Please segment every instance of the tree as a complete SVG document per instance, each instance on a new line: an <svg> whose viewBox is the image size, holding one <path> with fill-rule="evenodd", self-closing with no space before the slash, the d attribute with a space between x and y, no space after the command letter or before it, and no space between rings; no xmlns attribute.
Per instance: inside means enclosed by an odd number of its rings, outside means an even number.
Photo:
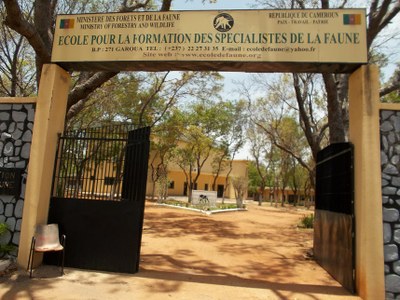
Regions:
<svg viewBox="0 0 400 300"><path fill-rule="evenodd" d="M263 116L264 119L254 119L256 127L250 130L251 152L254 160L253 163L257 172L259 183L259 188L262 193L267 185L270 189L271 205L273 200L277 201L277 189L280 188L280 198L282 207L286 200L286 187L293 186L294 164L299 165L298 159L306 163L308 155L306 149L307 149L300 127L292 117L288 116L280 116L279 119L275 119L268 115L269 107L262 106L257 106L257 110L264 108L257 116ZM313 163L306 169L312 171ZM259 206L262 203L259 197ZM254 136L254 132L259 133Z"/></svg>
<svg viewBox="0 0 400 300"><path fill-rule="evenodd" d="M36 91L34 65L32 64L33 60L33 54L25 38L5 26L0 26L0 95L4 96L13 97L20 96L24 97L28 96ZM0 2L0 22L3 23L5 16L3 4Z"/></svg>
<svg viewBox="0 0 400 300"><path fill-rule="evenodd" d="M322 75L326 93L329 136L330 143L345 142L347 138L348 118L348 74L340 74L324 73ZM368 8L367 25L367 49L369 52L369 59L373 57L371 54L373 50L379 53L375 47L375 43L380 45L379 36L384 30L398 14L400 10L400 2L389 0L372 0ZM324 9L335 8L345 8L350 4L345 0L331 4L335 1L321 0L319 3L315 1L301 0L279 1L257 0L257 5L261 5L270 8L288 8L295 9L318 8ZM303 114L299 116L303 119L302 121L306 127L311 124L307 119L310 116ZM317 143L313 142L309 144L314 154ZM296 90L296 83L301 81L295 78L294 83L294 87ZM312 128L306 128L307 131L312 131ZM304 75L294 75L294 77L302 76ZM298 105L301 106L301 100ZM299 107L300 111L303 109Z"/></svg>
<svg viewBox="0 0 400 300"><path fill-rule="evenodd" d="M190 203L192 199L192 191L196 186L202 170L203 166L210 156L213 146L213 140L203 132L201 127L190 125L185 128L182 137L182 146L178 147L176 153L175 160L184 173L186 178L189 202Z"/></svg>
<svg viewBox="0 0 400 300"><path fill-rule="evenodd" d="M250 142L250 152L252 156L253 160L252 165L255 171L252 177L252 185L256 184L255 194L258 200L258 205L261 206L264 200L264 192L267 185L267 181L269 176L269 171L272 164L272 159L267 158L273 153L273 147L265 137L265 134L256 126L254 127L250 127L247 133L248 138Z"/></svg>
<svg viewBox="0 0 400 300"><path fill-rule="evenodd" d="M225 159L230 161L240 147L243 139L235 140L232 136L238 136L238 131L237 127L240 119L240 110L237 103L206 97L188 103L181 108L183 119L180 140L180 144L177 148L174 156L176 162L185 174L188 191L189 201L191 201L191 190L195 188L205 163L213 156L213 161L214 185L219 174L224 167L228 168L228 174L232 167Z"/></svg>
<svg viewBox="0 0 400 300"><path fill-rule="evenodd" d="M219 133L219 137L217 141L216 151L212 153L214 158L212 164L214 177L212 187L215 192L216 188L216 185L220 172L227 169L225 185L224 186L224 193L222 202L224 203L224 198L229 182L229 175L231 174L233 167L233 161L237 153L242 147L244 143L245 131L247 124L247 117L245 108L246 104L245 101L239 101L234 102L230 101L219 102L219 107L225 109L220 109L219 114L217 118L221 120L223 125Z"/></svg>
<svg viewBox="0 0 400 300"><path fill-rule="evenodd" d="M274 80L266 81L263 76L254 78L251 88L245 87L243 91L249 102L251 121L255 126L259 128L259 134L265 135L265 140L276 148L271 155L275 155L279 161L277 171L282 169L285 164L282 158L286 156L285 152L295 159L302 166L307 169L311 180L310 182L314 182L314 160L310 158L310 153L314 158L322 145L327 142L325 133L327 126L326 119L323 109L323 95L318 94L319 89L316 81L312 80L313 74L306 74L306 77L300 77L302 81L298 82L295 94L290 88L293 84L289 75L281 75ZM282 185L282 177L272 186ZM261 91L266 94L255 99L252 95L259 95ZM312 141L313 148L311 152L308 147ZM274 157L269 155L269 159L273 162ZM303 119L302 114L311 117ZM298 106L298 101L302 101L302 105ZM304 124L303 120L305 120L309 123ZM297 116L299 121L295 121Z"/></svg>
<svg viewBox="0 0 400 300"><path fill-rule="evenodd" d="M329 123L326 118L327 114L324 106L326 97L318 92L322 89L319 87L318 75L312 74L292 74L293 78L293 84L295 92L295 96L300 126L311 150L312 157L316 162L317 154L327 143L327 130L329 126ZM298 161L305 167L306 163Z"/></svg>
<svg viewBox="0 0 400 300"><path fill-rule="evenodd" d="M281 150L280 153L279 175L281 194L280 192L281 200L281 206L283 207L285 203L286 199L286 189L288 186L290 178L290 172L291 164L292 160L291 159L292 157L285 151Z"/></svg>
<svg viewBox="0 0 400 300"><path fill-rule="evenodd" d="M272 124L266 128L264 125L261 125L264 131L273 132L275 136L271 137L273 141L273 145L278 148L277 154L279 175L279 181L281 193L280 192L281 200L281 204L283 207L286 200L286 189L289 185L292 174L293 162L296 162L300 160L304 163L309 155L305 150L307 148L299 125L294 118L289 115L287 116L283 115L278 119L272 120ZM297 159L294 157L296 156L300 157Z"/></svg>
<svg viewBox="0 0 400 300"><path fill-rule="evenodd" d="M217 93L221 86L221 76L215 72L162 72L156 73L136 72L132 74L121 73L110 80L100 89L96 90L88 101L86 101L79 115L69 118L68 127L73 128L87 127L97 123L108 124L118 122L132 123L140 127L145 126L149 126L153 129L164 122L164 118L168 118L169 111L175 107L182 101L189 98L194 98L209 97L215 93Z"/></svg>
<svg viewBox="0 0 400 300"><path fill-rule="evenodd" d="M391 78L390 78L388 83L384 86L382 88L380 92L381 100L384 102L395 102L399 103L400 101L400 63L398 63L395 71Z"/></svg>
<svg viewBox="0 0 400 300"><path fill-rule="evenodd" d="M248 172L248 188L249 196L252 196L253 200L255 200L259 199L259 194L260 178L256 167L254 163L255 162L251 160L249 163Z"/></svg>
<svg viewBox="0 0 400 300"><path fill-rule="evenodd" d="M230 158L230 152L229 145L225 144L226 143L222 143L218 145L213 149L212 154L213 160L211 164L212 165L213 177L213 182L211 187L213 191L217 191L216 190L217 181L219 177L221 172L225 170L228 166L228 162Z"/></svg>
<svg viewBox="0 0 400 300"><path fill-rule="evenodd" d="M146 9L147 10L155 9L151 0L135 1L129 1L125 0L117 1L104 1L100 2L87 0L78 2L72 1L34 0L29 7L25 7L16 0L3 0L6 16L4 24L15 31L26 39L33 49L35 53L36 75L36 80L38 84L43 64L50 63L55 17L56 13L80 13L98 11L112 11L127 12ZM75 116L84 106L85 102L89 99L91 93L117 74L119 72L102 72L81 72L74 76L74 85L71 90L68 97L68 118ZM167 11L170 9L172 0L163 0L159 9L161 11ZM31 18L26 13L27 9L31 9L33 13Z"/></svg>
<svg viewBox="0 0 400 300"><path fill-rule="evenodd" d="M306 186L309 181L308 179L307 181L308 176L307 174L307 170L297 163L297 162L293 157L291 160L290 178L289 182L289 186L293 192L294 198L293 204L295 207L299 203L300 197L299 191L303 188L303 191L307 190Z"/></svg>
<svg viewBox="0 0 400 300"><path fill-rule="evenodd" d="M172 156L176 151L178 144L183 121L183 117L180 111L176 109L169 112L168 116L162 124L158 125L153 134L151 142L151 150L152 156L150 159L149 163L151 171L150 175L153 183L152 199L154 199L156 184L158 184L163 187L168 184L168 165L171 160L173 160ZM164 195L166 197L167 189L160 189L165 192ZM159 201L161 200L159 196Z"/></svg>
<svg viewBox="0 0 400 300"><path fill-rule="evenodd" d="M248 185L247 179L240 177L232 177L230 180L234 189L235 193L236 203L238 208L243 208L243 199L247 189L247 183Z"/></svg>
<svg viewBox="0 0 400 300"><path fill-rule="evenodd" d="M193 165L194 159L193 146L186 145L185 147L177 147L174 152L173 155L175 163L180 167L183 172L185 176L186 182L186 190L185 192L187 196L188 194L188 202L191 203L192 199L192 194L193 182L192 177L193 177L192 173L194 168Z"/></svg>

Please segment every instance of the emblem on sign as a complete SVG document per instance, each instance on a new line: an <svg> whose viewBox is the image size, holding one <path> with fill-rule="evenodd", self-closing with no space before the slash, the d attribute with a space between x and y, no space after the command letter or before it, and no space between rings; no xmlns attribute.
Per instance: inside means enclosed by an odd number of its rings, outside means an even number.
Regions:
<svg viewBox="0 0 400 300"><path fill-rule="evenodd" d="M213 23L214 27L217 31L224 32L231 30L234 24L234 20L232 16L226 13L221 13L216 16Z"/></svg>

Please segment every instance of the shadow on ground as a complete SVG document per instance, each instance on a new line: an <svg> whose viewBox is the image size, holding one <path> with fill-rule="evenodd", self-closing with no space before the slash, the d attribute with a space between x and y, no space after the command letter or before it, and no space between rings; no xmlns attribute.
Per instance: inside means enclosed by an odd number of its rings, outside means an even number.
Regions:
<svg viewBox="0 0 400 300"><path fill-rule="evenodd" d="M312 260L307 259L303 254L312 247L312 232L308 230L300 230L295 226L303 212L287 211L281 209L250 207L248 212L235 212L206 216L187 211L157 207L148 203L146 208L139 274L124 274L81 270L66 268L64 276L60 276L58 267L52 266L42 266L35 271L33 280L25 270L19 270L13 274L0 278L0 295L2 300L27 299L49 300L54 299L116 299L120 300L183 299L197 300L212 299L247 300L268 299L275 300L288 299L311 300L339 299L346 300L359 298L351 295Z"/></svg>

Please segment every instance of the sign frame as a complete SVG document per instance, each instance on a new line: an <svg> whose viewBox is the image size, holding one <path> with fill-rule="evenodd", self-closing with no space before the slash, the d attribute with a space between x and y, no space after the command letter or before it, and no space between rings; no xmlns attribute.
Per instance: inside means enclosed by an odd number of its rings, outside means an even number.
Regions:
<svg viewBox="0 0 400 300"><path fill-rule="evenodd" d="M149 12L111 13L71 15L58 15L53 43L52 62L68 70L85 71L222 71L247 72L322 72L351 73L361 65L367 63L366 30L366 9L308 9L306 10L225 10ZM344 32L330 32L331 27ZM225 18L223 23L218 23L218 18ZM194 26L189 28L188 23L193 21ZM203 18L205 22L194 22ZM304 50L306 54L298 53Z"/></svg>

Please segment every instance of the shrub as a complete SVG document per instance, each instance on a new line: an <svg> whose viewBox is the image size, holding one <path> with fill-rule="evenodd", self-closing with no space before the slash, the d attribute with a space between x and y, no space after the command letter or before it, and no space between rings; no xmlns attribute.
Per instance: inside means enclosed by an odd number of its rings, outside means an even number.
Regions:
<svg viewBox="0 0 400 300"><path fill-rule="evenodd" d="M16 248L15 247L15 246L7 244L8 245L4 245L0 244L0 258L2 258L7 255ZM0 237L5 234L8 230L8 227L6 223L0 223Z"/></svg>
<svg viewBox="0 0 400 300"><path fill-rule="evenodd" d="M1 236L7 232L8 230L8 228L7 224L3 223L0 223L0 236Z"/></svg>
<svg viewBox="0 0 400 300"><path fill-rule="evenodd" d="M314 220L314 214L311 214L307 216L303 216L300 221L300 227L305 228L313 228Z"/></svg>
<svg viewBox="0 0 400 300"><path fill-rule="evenodd" d="M220 209L234 209L238 208L237 205L238 204L228 203L222 204L221 202L221 204L217 204L217 208Z"/></svg>

